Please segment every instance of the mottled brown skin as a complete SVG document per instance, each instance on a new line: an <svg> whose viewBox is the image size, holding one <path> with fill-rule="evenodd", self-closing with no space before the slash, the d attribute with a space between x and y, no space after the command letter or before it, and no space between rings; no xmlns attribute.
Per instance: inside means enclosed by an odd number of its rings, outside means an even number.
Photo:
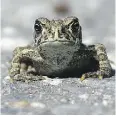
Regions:
<svg viewBox="0 0 116 116"><path fill-rule="evenodd" d="M11 67L9 71L9 74L12 79L17 80L36 80L43 79L47 78L44 76L53 77L66 77L73 76L71 77L77 76L81 77L81 80L84 80L86 78L93 77L97 77L101 79L105 77L109 77L113 75L112 73L112 69L108 59L105 47L101 44L91 45L87 46L82 43L82 29L79 23L79 22L78 18L74 17L69 17L62 20L51 20L51 21L45 18L40 18L36 19L34 26L34 46L17 47L14 51L14 55L11 63Z"/></svg>

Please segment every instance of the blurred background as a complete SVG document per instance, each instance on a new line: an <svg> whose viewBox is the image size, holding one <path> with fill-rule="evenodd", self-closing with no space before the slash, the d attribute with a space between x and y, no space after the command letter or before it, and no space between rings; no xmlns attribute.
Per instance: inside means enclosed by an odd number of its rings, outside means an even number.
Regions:
<svg viewBox="0 0 116 116"><path fill-rule="evenodd" d="M107 50L109 59L113 61L115 60L115 16L115 0L2 0L1 3L1 35L2 39L0 45L1 43L1 53L2 57L1 62L1 67L2 77L5 77L8 73L9 61L11 60L12 56L12 51L18 46L23 46L33 42L33 27L35 19L39 17L45 17L49 19L55 19L64 18L68 16L75 16L79 18L83 33L83 43L88 44L90 44L101 43L105 45Z"/></svg>

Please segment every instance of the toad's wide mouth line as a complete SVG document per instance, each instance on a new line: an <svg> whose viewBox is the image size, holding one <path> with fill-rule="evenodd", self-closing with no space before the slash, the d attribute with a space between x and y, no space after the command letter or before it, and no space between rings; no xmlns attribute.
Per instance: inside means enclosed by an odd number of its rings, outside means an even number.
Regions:
<svg viewBox="0 0 116 116"><path fill-rule="evenodd" d="M39 45L48 43L48 44L57 42L60 43L66 43L71 44L75 44L75 41L67 40L50 40L48 41L44 41L39 43Z"/></svg>

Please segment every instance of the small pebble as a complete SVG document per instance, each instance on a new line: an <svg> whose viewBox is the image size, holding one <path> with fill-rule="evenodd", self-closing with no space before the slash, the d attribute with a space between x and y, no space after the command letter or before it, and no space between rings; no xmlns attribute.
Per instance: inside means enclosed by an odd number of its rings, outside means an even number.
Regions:
<svg viewBox="0 0 116 116"><path fill-rule="evenodd" d="M42 81L50 84L53 85L57 85L63 82L62 81L61 79L48 79L46 80Z"/></svg>
<svg viewBox="0 0 116 116"><path fill-rule="evenodd" d="M79 95L79 98L85 101L87 100L88 96L87 94L81 94L83 95Z"/></svg>
<svg viewBox="0 0 116 116"><path fill-rule="evenodd" d="M94 106L98 106L98 103L94 103Z"/></svg>
<svg viewBox="0 0 116 116"><path fill-rule="evenodd" d="M9 102L6 104L8 105L15 108L24 108L29 106L30 105L28 101L23 101L25 100L21 101L11 102Z"/></svg>
<svg viewBox="0 0 116 116"><path fill-rule="evenodd" d="M109 105L107 104L109 103L105 100L103 100L102 104L105 106Z"/></svg>
<svg viewBox="0 0 116 116"><path fill-rule="evenodd" d="M37 107L41 108L45 108L45 104L38 102L33 102L30 104L31 106L36 108Z"/></svg>
<svg viewBox="0 0 116 116"><path fill-rule="evenodd" d="M63 98L60 100L62 103L67 103L69 101L67 99Z"/></svg>
<svg viewBox="0 0 116 116"><path fill-rule="evenodd" d="M75 104L75 100L71 100L70 103L71 104Z"/></svg>

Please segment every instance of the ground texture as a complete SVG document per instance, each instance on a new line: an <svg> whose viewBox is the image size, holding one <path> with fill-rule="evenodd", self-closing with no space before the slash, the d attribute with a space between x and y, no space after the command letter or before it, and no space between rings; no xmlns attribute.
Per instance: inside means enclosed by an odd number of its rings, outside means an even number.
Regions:
<svg viewBox="0 0 116 116"><path fill-rule="evenodd" d="M2 82L2 108L1 110L2 114L43 114L66 115L71 114L69 115L81 114L85 115L90 114L88 115L94 114L92 115L103 114L107 115L110 114L115 114L115 77L107 78L101 80L93 78L86 79L82 83L79 78L66 78L60 79L58 78L54 79L50 79L28 83L18 82L13 83L9 81L9 77L6 77Z"/></svg>

